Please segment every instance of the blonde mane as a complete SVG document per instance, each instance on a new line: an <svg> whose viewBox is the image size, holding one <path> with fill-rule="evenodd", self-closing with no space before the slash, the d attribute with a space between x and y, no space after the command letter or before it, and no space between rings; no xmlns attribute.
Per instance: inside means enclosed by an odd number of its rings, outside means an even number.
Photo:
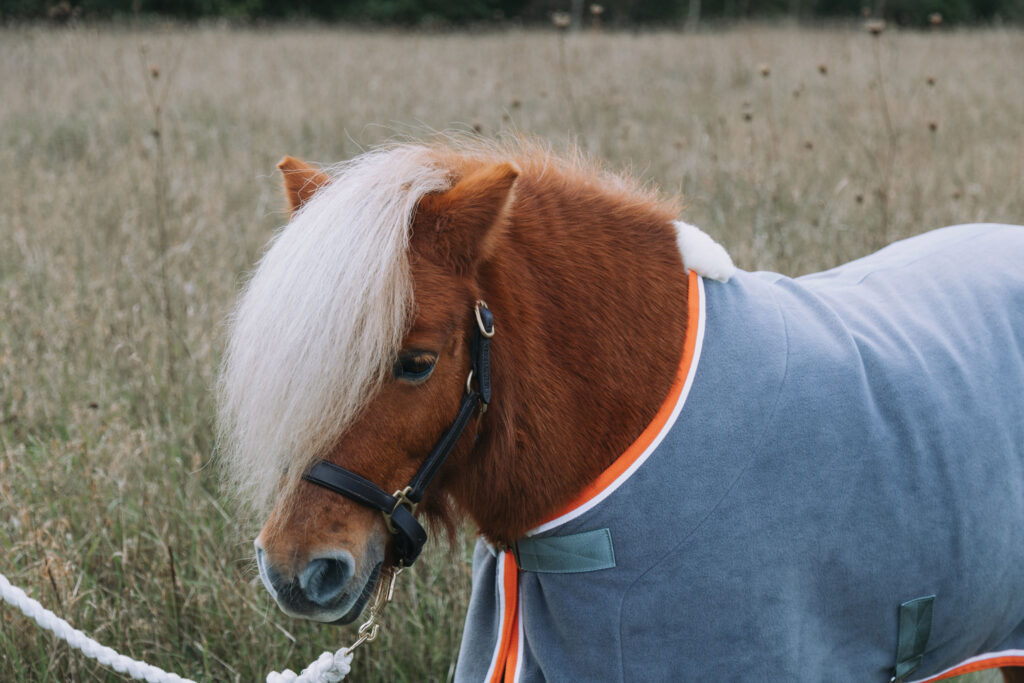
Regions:
<svg viewBox="0 0 1024 683"><path fill-rule="evenodd" d="M448 188L450 175L426 146L402 145L375 150L330 169L331 183L317 192L273 240L243 292L229 324L229 338L219 380L219 447L229 478L242 502L256 511L264 509L275 491L300 477L312 459L323 456L380 385L405 335L413 302L408 250L410 224L416 205L424 194Z"/></svg>
<svg viewBox="0 0 1024 683"><path fill-rule="evenodd" d="M229 324L229 337L219 379L219 449L227 477L241 503L253 513L263 514L272 496L296 483L315 457L323 457L376 392L397 354L414 306L408 254L411 220L422 195L450 188L452 180L474 165L513 159L527 176L615 198L624 205L657 205L674 214L677 208L627 174L610 172L575 150L561 156L546 146L517 136L498 142L462 135L440 135L432 142L398 144L373 150L327 170L332 182L315 194L274 238L242 294Z"/></svg>

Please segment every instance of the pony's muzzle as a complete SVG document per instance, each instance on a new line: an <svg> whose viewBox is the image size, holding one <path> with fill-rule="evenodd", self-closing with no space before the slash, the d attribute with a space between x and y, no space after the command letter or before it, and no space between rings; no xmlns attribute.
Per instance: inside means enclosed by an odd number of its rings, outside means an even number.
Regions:
<svg viewBox="0 0 1024 683"><path fill-rule="evenodd" d="M267 554L257 541L256 548L259 573L264 585L281 607L294 614L306 616L311 613L335 608L344 598L355 570L355 562L349 551L339 550L311 558L305 566L296 568L293 572L285 572L271 564Z"/></svg>

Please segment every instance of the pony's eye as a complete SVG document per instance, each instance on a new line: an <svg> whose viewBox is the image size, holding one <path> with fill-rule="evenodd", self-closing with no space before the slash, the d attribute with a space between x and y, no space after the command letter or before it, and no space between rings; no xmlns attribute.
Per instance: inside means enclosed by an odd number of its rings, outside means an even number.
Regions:
<svg viewBox="0 0 1024 683"><path fill-rule="evenodd" d="M413 383L423 382L430 376L434 369L437 359L437 354L427 351L414 350L401 352L393 367L394 378Z"/></svg>

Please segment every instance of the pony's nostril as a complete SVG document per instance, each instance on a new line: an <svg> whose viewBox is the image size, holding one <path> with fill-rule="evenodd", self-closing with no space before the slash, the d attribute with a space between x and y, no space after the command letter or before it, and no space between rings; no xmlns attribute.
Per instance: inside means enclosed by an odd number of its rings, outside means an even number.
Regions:
<svg viewBox="0 0 1024 683"><path fill-rule="evenodd" d="M353 574L354 568L354 563L349 553L339 553L324 557L314 558L302 573L299 578L300 585L306 596L310 601L323 607L328 607L342 594Z"/></svg>

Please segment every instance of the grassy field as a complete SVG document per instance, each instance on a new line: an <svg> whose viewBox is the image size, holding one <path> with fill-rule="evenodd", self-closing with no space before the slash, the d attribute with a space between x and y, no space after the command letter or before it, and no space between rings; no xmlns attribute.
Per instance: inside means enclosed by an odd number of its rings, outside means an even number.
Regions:
<svg viewBox="0 0 1024 683"><path fill-rule="evenodd" d="M285 215L274 163L286 153L317 161L337 161L397 134L422 135L424 127L524 131L564 144L572 137L590 152L686 198L685 218L724 241L741 267L801 274L861 256L886 242L946 224L982 220L1024 222L1024 32L995 30L923 34L749 27L708 35L504 33L475 36L315 30L150 29L0 30L0 572L89 634L126 653L201 681L255 681L271 669L300 668L321 652L351 641L352 632L291 620L275 608L255 574L251 542L255 532L220 491L214 463L211 393L227 313L243 276ZM352 680L447 680L452 674L470 584L467 548L437 549L405 579L382 640L359 653ZM7 606L0 606L0 681L120 680L47 636Z"/></svg>

